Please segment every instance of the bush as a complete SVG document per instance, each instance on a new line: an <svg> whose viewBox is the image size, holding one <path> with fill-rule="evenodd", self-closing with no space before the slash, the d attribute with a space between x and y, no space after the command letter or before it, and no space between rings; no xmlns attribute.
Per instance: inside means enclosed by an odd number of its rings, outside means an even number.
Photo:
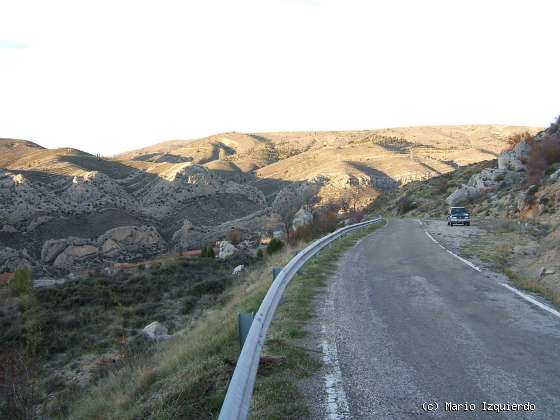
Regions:
<svg viewBox="0 0 560 420"><path fill-rule="evenodd" d="M518 144L522 142L529 142L533 137L533 136L530 132L526 131L524 132L515 134L511 136L507 139L508 146L506 150L512 150Z"/></svg>
<svg viewBox="0 0 560 420"><path fill-rule="evenodd" d="M276 238L272 238L268 245L267 246L267 253L270 255L274 254L274 253L279 251L283 248L284 244L283 243L280 239Z"/></svg>
<svg viewBox="0 0 560 420"><path fill-rule="evenodd" d="M531 148L527 163L527 167L529 182L534 184L539 183L549 167L554 164L560 162L560 135L557 133L554 134L546 135L540 140L531 141Z"/></svg>
<svg viewBox="0 0 560 420"><path fill-rule="evenodd" d="M223 282L218 280L211 279L209 280L205 280L196 284L191 287L189 291L191 295L199 297L206 294L217 294L221 293L225 290L225 286Z"/></svg>
<svg viewBox="0 0 560 420"><path fill-rule="evenodd" d="M182 314L186 314L190 313L195 306L197 302L197 299L193 296L186 296L182 301L181 312Z"/></svg>
<svg viewBox="0 0 560 420"><path fill-rule="evenodd" d="M38 360L25 352L3 350L0 354L0 418L27 419L35 418L34 407L39 400L38 380L39 366Z"/></svg>
<svg viewBox="0 0 560 420"><path fill-rule="evenodd" d="M201 257L208 258L215 258L215 251L214 253L213 247L209 246L205 247L204 247L201 252Z"/></svg>
<svg viewBox="0 0 560 420"><path fill-rule="evenodd" d="M264 257L264 253L263 253L262 249L258 249L256 255L256 256L258 259L262 259Z"/></svg>
<svg viewBox="0 0 560 420"><path fill-rule="evenodd" d="M398 201L397 206L397 210L398 214L403 214L407 213L415 208L416 208L416 203L411 200L408 196L402 196Z"/></svg>
<svg viewBox="0 0 560 420"><path fill-rule="evenodd" d="M232 230L226 234L225 239L234 245L240 244L241 240L241 232L237 229L233 229L235 230Z"/></svg>
<svg viewBox="0 0 560 420"><path fill-rule="evenodd" d="M17 269L9 283L9 287L18 295L24 295L29 294L32 290L33 284L32 277L32 273L29 268Z"/></svg>

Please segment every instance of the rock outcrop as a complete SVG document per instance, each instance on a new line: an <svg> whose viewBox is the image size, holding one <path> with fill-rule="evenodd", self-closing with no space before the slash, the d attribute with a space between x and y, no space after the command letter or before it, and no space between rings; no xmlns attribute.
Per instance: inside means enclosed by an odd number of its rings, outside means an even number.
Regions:
<svg viewBox="0 0 560 420"><path fill-rule="evenodd" d="M235 254L238 250L237 249L234 245L227 241L222 241L218 244L219 250L219 252L217 258L222 259L226 259L230 257Z"/></svg>
<svg viewBox="0 0 560 420"><path fill-rule="evenodd" d="M282 230L283 222L281 217L270 208L260 210L242 218L230 221L214 226L193 226L192 229L180 229L173 234L173 243L177 249L184 250L199 249L215 242L223 240L230 231L234 230L239 231L242 240L257 240L264 236L270 236L271 232L275 231Z"/></svg>
<svg viewBox="0 0 560 420"><path fill-rule="evenodd" d="M155 228L151 226L124 226L111 229L97 239L99 245L103 256L111 258L129 259L154 255L163 250L164 246L164 240Z"/></svg>
<svg viewBox="0 0 560 420"><path fill-rule="evenodd" d="M527 171L525 163L531 147L525 142L521 142L510 151L504 152L498 156L498 168L487 168L476 174L472 175L467 184L463 185L446 198L447 205L454 206L461 205L473 200L475 200L486 194L491 193L503 187L515 184L522 178L521 172Z"/></svg>
<svg viewBox="0 0 560 420"><path fill-rule="evenodd" d="M143 331L142 331L145 337L151 340L156 341L165 340L169 338L168 329L158 321L155 321L144 327Z"/></svg>
<svg viewBox="0 0 560 420"><path fill-rule="evenodd" d="M99 252L99 250L96 246L92 245L70 245L63 250L56 258L53 263L53 266L59 268L70 268L76 264L90 258L96 257Z"/></svg>
<svg viewBox="0 0 560 420"><path fill-rule="evenodd" d="M302 208L298 210L294 216L292 223L292 230L296 230L309 224L313 222L313 214L309 211L303 208Z"/></svg>
<svg viewBox="0 0 560 420"><path fill-rule="evenodd" d="M74 237L45 241L41 253L42 263L51 264L55 267L66 269L83 262L101 258L117 261L126 261L149 257L160 253L165 247L165 241L153 226L124 226L109 230L97 238L92 240Z"/></svg>
<svg viewBox="0 0 560 420"><path fill-rule="evenodd" d="M81 176L75 176L71 182L61 195L62 200L71 206L75 206L76 211L83 212L92 211L98 208L108 207L115 208L134 208L133 198L118 184L105 174L96 171L88 172Z"/></svg>
<svg viewBox="0 0 560 420"><path fill-rule="evenodd" d="M510 151L504 152L499 155L497 159L498 161L498 168L501 169L515 171L526 171L526 164L530 151L530 145L524 141L519 143Z"/></svg>
<svg viewBox="0 0 560 420"><path fill-rule="evenodd" d="M189 163L184 164L180 169L170 173L166 178L152 187L142 198L143 211L148 215L157 218L162 218L170 215L174 209L182 202L201 196L210 196L216 194L241 194L258 205L263 207L267 204L264 194L253 186L240 184L224 179L200 165Z"/></svg>

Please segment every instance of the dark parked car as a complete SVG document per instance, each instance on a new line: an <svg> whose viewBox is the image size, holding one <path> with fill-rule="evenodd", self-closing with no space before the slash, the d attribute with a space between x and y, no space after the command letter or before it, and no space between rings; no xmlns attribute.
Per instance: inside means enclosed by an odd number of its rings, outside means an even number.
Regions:
<svg viewBox="0 0 560 420"><path fill-rule="evenodd" d="M452 226L456 224L461 224L466 226L470 226L470 214L468 210L464 207L451 207L448 214L447 221L448 226Z"/></svg>

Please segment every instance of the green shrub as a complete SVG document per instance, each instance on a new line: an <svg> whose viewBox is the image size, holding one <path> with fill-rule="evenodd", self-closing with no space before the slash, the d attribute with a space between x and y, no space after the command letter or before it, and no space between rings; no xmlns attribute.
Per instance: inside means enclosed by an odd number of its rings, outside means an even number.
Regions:
<svg viewBox="0 0 560 420"><path fill-rule="evenodd" d="M29 268L17 269L9 283L9 287L18 295L24 295L29 294L32 290L33 284L32 277L32 273Z"/></svg>
<svg viewBox="0 0 560 420"><path fill-rule="evenodd" d="M215 258L215 251L214 253L213 247L209 246L205 247L204 247L201 252L201 257L208 258Z"/></svg>
<svg viewBox="0 0 560 420"><path fill-rule="evenodd" d="M410 198L407 196L403 196L398 200L397 204L397 208L398 214L404 214L416 208L417 204Z"/></svg>
<svg viewBox="0 0 560 420"><path fill-rule="evenodd" d="M182 301L181 312L182 314L186 314L190 313L196 304L197 303L197 299L193 296L186 296Z"/></svg>
<svg viewBox="0 0 560 420"><path fill-rule="evenodd" d="M222 293L225 289L224 282L214 279L208 279L210 280L205 280L196 284L190 288L190 293L194 296L201 296L205 294L217 294Z"/></svg>
<svg viewBox="0 0 560 420"><path fill-rule="evenodd" d="M256 256L258 259L262 259L264 257L264 253L263 253L262 249L258 249L256 255Z"/></svg>
<svg viewBox="0 0 560 420"><path fill-rule="evenodd" d="M268 245L267 246L267 253L270 255L274 254L274 253L279 251L283 248L284 244L283 243L280 239L276 238L272 238Z"/></svg>

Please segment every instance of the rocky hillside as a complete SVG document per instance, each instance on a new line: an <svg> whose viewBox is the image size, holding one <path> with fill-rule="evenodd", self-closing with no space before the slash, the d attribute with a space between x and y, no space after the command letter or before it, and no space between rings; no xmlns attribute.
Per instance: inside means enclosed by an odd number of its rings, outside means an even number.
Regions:
<svg viewBox="0 0 560 420"><path fill-rule="evenodd" d="M560 304L560 200L560 118L548 128L534 135L530 132L512 136L507 150L497 155L496 159L467 166L445 175L435 177L425 182L415 182L385 196L370 207L371 211L395 215L405 215L431 220L444 220L448 206L467 206L472 213L474 229L462 231L456 228L450 228L445 231L454 230L461 238L459 251L505 271L523 287L541 292Z"/></svg>
<svg viewBox="0 0 560 420"><path fill-rule="evenodd" d="M226 133L191 141L170 141L110 158L98 157L72 148L46 149L30 141L0 138L0 271L11 271L22 265L32 266L37 272L54 275L76 268L88 268L147 258L163 252L197 249L223 239L234 231L240 240L258 240L290 228L294 217L299 211L299 220L310 220L310 214L326 207L342 212L366 206L383 193L414 181L428 179L470 164L496 158L510 136L526 131L527 127L489 126L403 128L370 131L262 133L258 134Z"/></svg>

